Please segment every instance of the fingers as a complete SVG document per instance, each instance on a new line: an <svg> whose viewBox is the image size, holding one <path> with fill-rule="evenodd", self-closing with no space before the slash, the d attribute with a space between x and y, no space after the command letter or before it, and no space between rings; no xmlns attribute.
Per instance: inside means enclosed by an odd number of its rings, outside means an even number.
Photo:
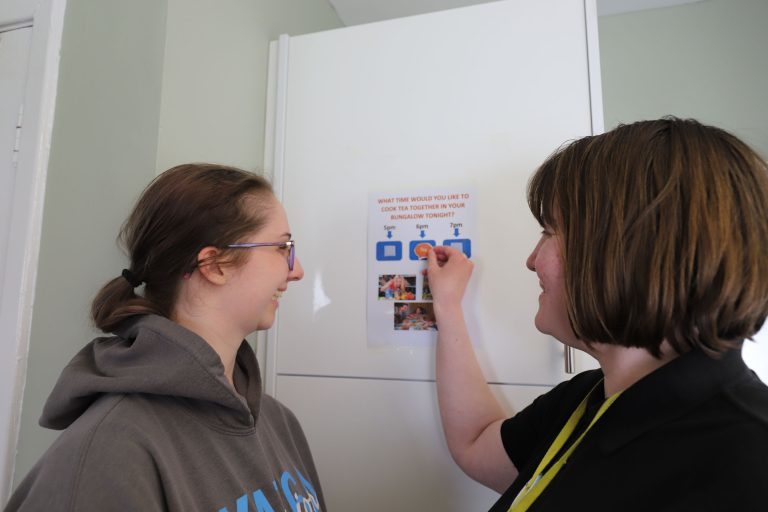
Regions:
<svg viewBox="0 0 768 512"><path fill-rule="evenodd" d="M461 251L447 246L436 246L431 249L428 254L428 260L438 266L441 267L451 259L455 259L458 261L467 259L465 254ZM433 264L428 265L433 267Z"/></svg>
<svg viewBox="0 0 768 512"><path fill-rule="evenodd" d="M437 248L433 248L428 251L427 256L427 264L428 268L434 268L439 266L437 254L435 250Z"/></svg>
<svg viewBox="0 0 768 512"><path fill-rule="evenodd" d="M462 251L446 246L436 246L427 253L427 268L424 275L428 275L431 270L433 278L437 278L442 275L457 275L466 273L468 275L472 273L473 264Z"/></svg>
<svg viewBox="0 0 768 512"><path fill-rule="evenodd" d="M447 246L438 246L431 249L427 254L427 273L435 304L445 305L460 304L472 272L474 265L462 251Z"/></svg>
<svg viewBox="0 0 768 512"><path fill-rule="evenodd" d="M438 246L431 248L427 254L428 268L437 269L443 267L448 261L449 257L443 249L447 249L442 246Z"/></svg>
<svg viewBox="0 0 768 512"><path fill-rule="evenodd" d="M451 248L446 246L437 246L433 248L433 249L439 261L447 261L449 257L451 251L455 251Z"/></svg>

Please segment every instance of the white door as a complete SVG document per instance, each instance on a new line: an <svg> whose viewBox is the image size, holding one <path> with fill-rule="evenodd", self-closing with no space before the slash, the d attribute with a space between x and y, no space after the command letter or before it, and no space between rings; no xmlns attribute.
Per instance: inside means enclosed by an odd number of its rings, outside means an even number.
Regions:
<svg viewBox="0 0 768 512"><path fill-rule="evenodd" d="M0 507L5 503L11 488L25 374L42 219L43 199L52 131L57 84L59 58L66 0L1 0L0 5ZM24 104L23 118L20 122L21 104Z"/></svg>
<svg viewBox="0 0 768 512"><path fill-rule="evenodd" d="M11 227L13 220L14 193L16 189L18 164L19 136L18 124L26 85L28 65L32 39L32 27L26 27L0 32L0 110L0 474L3 478L2 483L6 484L13 451L11 434L16 417L14 401L18 361L17 310L17 301L3 296L7 291L5 284L13 270L8 265ZM3 493L0 487L0 498Z"/></svg>
<svg viewBox="0 0 768 512"><path fill-rule="evenodd" d="M303 282L291 284L281 300L278 319L267 344L267 380L270 390L298 415L312 447L329 509L341 511L437 510L458 512L491 506L497 496L466 478L452 462L443 440L434 390L434 347L409 341L381 345L367 337L367 303L378 291L376 276L367 273L368 255L372 246L368 224L369 193L410 194L437 188L472 188L476 196L476 220L471 237L475 272L464 304L481 366L500 400L516 410L564 378L563 345L537 332L533 324L540 289L536 276L525 268L525 259L536 243L540 229L527 208L524 186L533 170L563 141L601 131L602 121L596 55L589 25L596 22L592 2L579 0L508 0L448 11L282 39L278 49L275 95L275 187L285 206L305 274ZM370 229L377 238L385 235L382 224ZM579 371L590 363L579 361Z"/></svg>
<svg viewBox="0 0 768 512"><path fill-rule="evenodd" d="M298 253L306 272L304 282L291 286L281 303L274 354L277 374L390 379L433 380L433 350L406 340L402 345L377 346L367 337L366 308L370 280L367 274L369 193L410 193L437 188L472 188L476 193L476 219L472 235L472 257L477 266L465 303L480 362L489 381L504 384L553 385L563 379L563 345L539 333L533 324L540 289L537 278L525 267L526 258L537 242L540 229L525 203L526 182L534 169L563 141L601 131L599 76L591 76L599 62L590 52L587 3L580 0L512 0L288 38L286 67L284 145L281 168L275 168L275 179L297 240Z"/></svg>
<svg viewBox="0 0 768 512"><path fill-rule="evenodd" d="M26 27L0 32L0 102L0 295L2 291L5 276L13 199L13 193L15 186L18 158L19 130L17 125L20 121L23 97L25 88L32 33L32 27Z"/></svg>

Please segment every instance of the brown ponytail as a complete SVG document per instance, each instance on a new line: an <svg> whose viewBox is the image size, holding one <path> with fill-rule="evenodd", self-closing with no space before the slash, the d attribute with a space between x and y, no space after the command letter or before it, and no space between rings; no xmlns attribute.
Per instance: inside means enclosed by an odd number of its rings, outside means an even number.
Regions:
<svg viewBox="0 0 768 512"><path fill-rule="evenodd" d="M208 246L223 247L259 229L266 220L268 199L272 194L271 184L261 176L235 168L209 164L184 164L168 170L154 179L144 191L122 228L118 240L127 252L131 261L130 271L106 283L93 300L91 314L95 326L105 332L114 332L125 320L137 315L152 314L170 317L182 277L196 267L198 250ZM223 251L228 263L238 265L243 257L243 252ZM138 294L134 285L145 282L143 294ZM245 198L251 198L246 207Z"/></svg>
<svg viewBox="0 0 768 512"><path fill-rule="evenodd" d="M110 281L99 291L92 304L91 313L94 324L101 330L105 332L113 332L123 320L135 315L152 313L157 314L163 314L152 302L136 294L134 287L122 276Z"/></svg>

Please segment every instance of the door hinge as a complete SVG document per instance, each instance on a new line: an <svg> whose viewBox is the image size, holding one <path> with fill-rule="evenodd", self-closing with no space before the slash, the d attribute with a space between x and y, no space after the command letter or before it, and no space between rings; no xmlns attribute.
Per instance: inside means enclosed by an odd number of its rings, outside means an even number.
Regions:
<svg viewBox="0 0 768 512"><path fill-rule="evenodd" d="M22 103L19 108L19 112L17 118L15 133L15 138L13 147L12 162L15 168L18 166L18 158L20 149L21 133L22 126L24 105Z"/></svg>

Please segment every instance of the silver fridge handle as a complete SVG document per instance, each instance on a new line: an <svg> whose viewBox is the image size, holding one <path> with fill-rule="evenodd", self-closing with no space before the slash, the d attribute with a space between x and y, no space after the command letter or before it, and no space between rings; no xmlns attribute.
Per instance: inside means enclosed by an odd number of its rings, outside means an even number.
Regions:
<svg viewBox="0 0 768 512"><path fill-rule="evenodd" d="M565 374L572 374L576 373L575 349L569 346L565 346L564 356Z"/></svg>

